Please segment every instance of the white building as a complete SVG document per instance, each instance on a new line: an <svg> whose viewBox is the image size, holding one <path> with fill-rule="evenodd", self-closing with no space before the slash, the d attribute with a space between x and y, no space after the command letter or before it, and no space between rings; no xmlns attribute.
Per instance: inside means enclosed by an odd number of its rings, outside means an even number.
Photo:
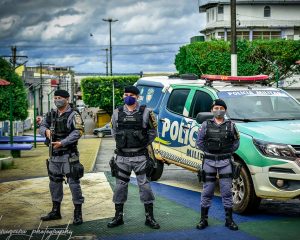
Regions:
<svg viewBox="0 0 300 240"><path fill-rule="evenodd" d="M300 38L300 0L236 0L237 26L237 37L241 39L246 39L251 41L257 39L272 39L279 38L299 40ZM230 0L199 0L199 11L206 14L206 25L204 29L199 32L204 33L206 40L219 39L230 40Z"/></svg>

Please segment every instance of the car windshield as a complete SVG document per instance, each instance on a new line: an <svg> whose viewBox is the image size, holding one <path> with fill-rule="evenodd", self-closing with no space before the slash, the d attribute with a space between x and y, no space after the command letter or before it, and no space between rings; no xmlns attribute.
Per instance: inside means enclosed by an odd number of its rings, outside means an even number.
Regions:
<svg viewBox="0 0 300 240"><path fill-rule="evenodd" d="M223 99L226 103L228 108L227 114L231 119L245 121L264 121L289 120L300 119L300 103L292 98L288 94L283 91L279 90L247 90L243 91L222 91L218 93L219 98Z"/></svg>
<svg viewBox="0 0 300 240"><path fill-rule="evenodd" d="M147 105L148 108L155 109L157 105L159 100L162 93L162 89L161 87L145 86L139 85L141 86L136 86L139 88L140 92L139 103L143 105Z"/></svg>

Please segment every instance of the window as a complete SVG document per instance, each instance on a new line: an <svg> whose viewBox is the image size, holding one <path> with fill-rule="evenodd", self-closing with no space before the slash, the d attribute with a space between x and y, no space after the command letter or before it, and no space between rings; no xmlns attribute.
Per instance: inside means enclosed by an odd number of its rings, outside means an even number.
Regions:
<svg viewBox="0 0 300 240"><path fill-rule="evenodd" d="M154 109L157 107L159 101L162 94L162 88L160 87L147 86L143 86L139 85L141 86L136 86L138 87L140 91L139 102L141 105L145 105L149 108Z"/></svg>
<svg viewBox="0 0 300 240"><path fill-rule="evenodd" d="M168 109L173 112L177 113L181 115L183 114L183 112L186 100L190 91L189 89L177 89L173 90L169 98L167 105L167 109Z"/></svg>
<svg viewBox="0 0 300 240"><path fill-rule="evenodd" d="M264 17L270 17L271 15L271 10L270 6L265 6L264 9Z"/></svg>
<svg viewBox="0 0 300 240"><path fill-rule="evenodd" d="M218 32L218 39L223 40L224 40L224 32Z"/></svg>
<svg viewBox="0 0 300 240"><path fill-rule="evenodd" d="M267 39L265 40L274 39L280 39L281 37L281 31L254 31L253 34L253 40L260 39Z"/></svg>
<svg viewBox="0 0 300 240"><path fill-rule="evenodd" d="M201 91L197 91L194 96L191 106L190 110L189 117L193 118L197 118L196 117L199 112L210 112L211 110L211 106L213 102L213 101L209 94L205 92Z"/></svg>
<svg viewBox="0 0 300 240"><path fill-rule="evenodd" d="M249 31L238 31L237 34L237 39L240 39L238 40L243 39L249 40Z"/></svg>
<svg viewBox="0 0 300 240"><path fill-rule="evenodd" d="M209 21L209 12L207 12L207 24Z"/></svg>
<svg viewBox="0 0 300 240"><path fill-rule="evenodd" d="M223 5L219 5L218 8L218 14L223 14L224 13L224 9Z"/></svg>
<svg viewBox="0 0 300 240"><path fill-rule="evenodd" d="M212 9L212 13L211 20L214 21L215 17L215 11L216 10Z"/></svg>

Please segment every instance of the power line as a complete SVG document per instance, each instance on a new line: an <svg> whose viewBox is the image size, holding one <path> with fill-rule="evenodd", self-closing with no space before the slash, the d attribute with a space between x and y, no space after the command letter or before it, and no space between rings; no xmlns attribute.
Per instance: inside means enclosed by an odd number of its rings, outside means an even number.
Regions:
<svg viewBox="0 0 300 240"><path fill-rule="evenodd" d="M80 48L101 48L109 46L107 45L82 45L70 44L68 45L61 45L57 46L49 45L18 45L18 47L23 48L52 48L50 49L57 48L75 48L73 47ZM114 44L115 47L129 47L148 46L155 46L174 45L178 45L187 44L190 42L179 42L175 43L169 42L171 43L151 43L133 44ZM10 47L7 45L0 45L0 48L5 48Z"/></svg>
<svg viewBox="0 0 300 240"><path fill-rule="evenodd" d="M168 53L175 53L179 51L177 50L166 50L168 51L164 51L148 52L135 52L129 53L131 52L123 53L117 53L113 54L113 56L117 56L134 55L146 55ZM92 59L99 60L99 56L102 57L106 57L106 55L102 55L92 56L83 57L82 55L78 56L66 56L66 58L71 59ZM48 56L50 57L44 56L40 56L42 57L30 57L30 59L62 59L62 57L54 57Z"/></svg>

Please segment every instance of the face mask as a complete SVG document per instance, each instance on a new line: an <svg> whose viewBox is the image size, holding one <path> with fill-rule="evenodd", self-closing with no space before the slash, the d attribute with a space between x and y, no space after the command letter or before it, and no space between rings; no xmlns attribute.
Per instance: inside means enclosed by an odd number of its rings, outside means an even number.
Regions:
<svg viewBox="0 0 300 240"><path fill-rule="evenodd" d="M213 113L213 114L215 118L224 118L225 114L226 111L222 110L216 110L211 112Z"/></svg>
<svg viewBox="0 0 300 240"><path fill-rule="evenodd" d="M124 102L125 104L130 106L131 105L135 104L136 100L137 99L131 96L128 96L124 98Z"/></svg>
<svg viewBox="0 0 300 240"><path fill-rule="evenodd" d="M64 99L56 99L58 100L54 100L54 103L57 108L61 108L65 106L66 104L66 100Z"/></svg>

